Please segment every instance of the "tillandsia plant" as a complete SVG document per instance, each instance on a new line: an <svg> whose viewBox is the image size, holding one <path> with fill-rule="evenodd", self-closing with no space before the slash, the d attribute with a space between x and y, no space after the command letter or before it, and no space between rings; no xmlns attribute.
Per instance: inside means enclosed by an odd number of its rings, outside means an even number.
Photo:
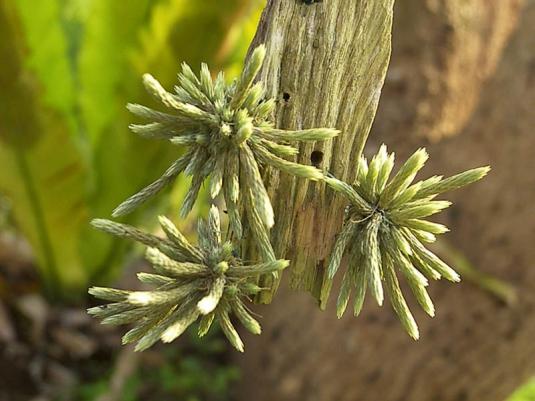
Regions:
<svg viewBox="0 0 535 401"><path fill-rule="evenodd" d="M273 209L262 179L261 168L270 166L293 175L313 180L324 179L323 173L315 167L298 164L285 159L299 152L288 143L299 141L316 141L331 138L338 134L337 130L325 128L291 131L275 129L270 119L275 105L274 99L266 99L262 83L253 83L265 57L265 46L259 46L253 52L240 77L229 85L221 72L213 82L207 66L203 63L198 77L184 63L174 95L168 92L150 75L144 75L145 87L170 110L171 114L156 111L140 105L129 104L128 108L136 115L152 120L150 124L130 126L132 130L144 137L166 139L173 144L187 146L186 153L172 164L163 176L125 201L114 210L113 217L128 213L167 186L182 172L192 176L192 183L181 209L181 215L185 217L191 209L205 180L210 177L210 194L213 199L223 193L229 220L226 236L239 246L243 231L241 211L245 210L248 226L258 247L262 263L244 265L230 241L222 243L218 208L211 206L208 222L200 221L198 227L199 247L193 247L168 219L160 216L160 224L168 238L160 238L127 225L100 219L92 221L95 227L114 235L130 238L149 246L147 257L157 274L140 273L138 277L142 282L157 286L154 291L129 291L97 287L90 288L90 294L113 303L88 310L93 315L103 319L103 323L114 324L134 323L135 327L122 338L124 343L137 341L136 350L144 350L159 340L169 343L200 317L199 335L204 335L214 320L218 321L225 335L238 350L243 351L243 344L230 320L229 314L233 313L249 331L259 335L260 327L244 303L263 289L257 285L259 276L276 276L288 265L288 261L276 259L269 239L269 229L274 223Z"/></svg>
<svg viewBox="0 0 535 401"><path fill-rule="evenodd" d="M417 340L419 336L418 327L401 292L396 269L404 276L417 301L428 315L434 316L434 306L426 290L428 279L439 279L443 277L455 283L461 279L455 271L425 247L424 243L436 241L435 235L449 231L445 226L424 219L450 206L451 202L434 200L441 193L459 188L479 180L487 174L489 167L476 168L445 179L439 176L433 176L423 181L412 183L416 175L429 157L424 149L417 150L402 166L389 182L389 178L394 165L394 154L389 154L383 144L368 165L366 158L359 159L356 181L352 186L333 177L326 177L325 181L333 189L344 195L350 203L346 210L345 222L332 251L321 293L321 304L324 308L329 295L334 277L339 269L343 256L348 254L348 266L343 277L337 304L337 315L341 318L347 307L351 292L355 289L354 316L360 315L367 287L379 305L383 303L383 287L384 283L393 308L410 336Z"/></svg>
<svg viewBox="0 0 535 401"><path fill-rule="evenodd" d="M363 157L358 161L356 181L352 186L312 166L301 165L286 159L299 152L290 142L326 140L337 135L338 130L325 128L290 131L276 129L271 121L275 100L266 98L262 82L253 83L265 58L265 46L259 46L252 53L239 78L228 85L220 72L214 81L205 63L198 76L184 63L174 94L168 92L150 75L144 75L145 87L169 109L170 113L159 112L140 105L127 106L134 114L153 121L147 124L131 126L132 130L144 137L164 139L187 148L185 154L174 162L160 178L115 208L114 217L128 213L167 186L182 172L192 176L192 183L181 209L182 217L190 211L205 180L210 179L209 191L213 200L222 192L228 216L227 241L223 243L218 209L212 205L207 222L200 220L198 227L198 247L192 246L168 219L160 216L160 225L168 238L160 238L127 225L99 219L93 221L94 226L111 234L133 239L148 246L147 257L156 273L139 273L139 281L156 286L152 291L129 291L97 287L90 288L90 294L112 303L89 309L90 313L109 324L135 324L123 338L124 343L137 342L136 350L144 350L159 340L170 343L199 319L199 335L204 335L215 319L235 348L243 352L243 344L229 317L232 312L251 333L260 334L260 326L246 307L246 302L260 291L270 289L258 287L259 277L276 277L290 262L277 260L270 241L269 230L274 224L273 210L261 173L263 168L272 167L295 176L313 180L324 180L330 188L345 195L349 201L344 224L333 249L321 293L321 308L325 307L335 277L345 253L349 260L338 299L337 311L339 318L346 311L352 289L356 290L354 313L360 314L368 286L379 305L383 303L383 282L393 306L406 330L415 340L419 336L417 326L400 290L396 269L401 272L424 310L433 317L434 308L426 289L429 279L445 278L458 282L458 274L422 245L435 240L435 235L448 231L445 226L424 219L449 206L450 202L434 200L437 195L479 180L488 172L488 167L471 170L446 179L435 176L421 182L411 183L428 158L424 149L417 150L389 181L395 159L383 146L369 164ZM242 221L246 221L259 252L259 263L244 263L237 250L244 239Z"/></svg>
<svg viewBox="0 0 535 401"><path fill-rule="evenodd" d="M224 75L220 72L214 82L206 64L202 64L199 76L195 75L187 64L182 64L182 72L178 75L179 82L174 94L168 92L148 73L143 78L146 89L169 109L171 114L156 111L137 104L128 105L129 110L138 116L153 121L144 125L132 125L131 130L144 137L165 139L176 145L187 146L187 152L174 162L160 178L125 201L115 209L113 216L120 216L130 212L169 184L182 172L192 176L192 184L181 207L181 216L186 216L192 208L205 179L210 178L209 194L215 199L221 191L224 196L231 229L237 238L241 238L243 229L239 210L245 210L250 228L264 260L274 260L275 256L269 240L268 232L274 223L273 209L262 179L261 170L262 166L270 166L290 174L312 180L319 180L323 178L322 172L314 167L298 164L285 159L298 153L295 147L289 146L290 142L323 140L337 136L338 130L324 128L290 131L275 129L271 119L275 104L274 99L265 99L265 91L261 82L253 83L265 58L265 47L261 44L252 53L239 78L230 84L226 83Z"/></svg>
<svg viewBox="0 0 535 401"><path fill-rule="evenodd" d="M198 336L205 336L213 322L217 321L226 337L235 348L243 352L243 344L230 319L231 312L252 334L260 334L261 328L249 311L246 305L250 297L262 290L256 284L256 279L260 275L278 272L288 266L288 260L276 260L254 265L246 265L237 257L230 242L222 242L219 211L212 205L207 221L200 220L198 224L199 247L191 245L169 219L160 216L160 224L167 238L161 238L141 231L133 227L107 220L98 219L91 222L95 227L111 234L132 239L148 246L146 256L156 273L139 273L138 278L141 282L155 286L155 290L141 291L128 291L109 288L93 287L88 291L96 297L113 303L88 309L90 314L103 319L103 323L116 325L132 323L136 326L123 336L123 344L137 341L136 350L145 350L159 340L171 342L183 333L191 324L200 319L198 327Z"/></svg>

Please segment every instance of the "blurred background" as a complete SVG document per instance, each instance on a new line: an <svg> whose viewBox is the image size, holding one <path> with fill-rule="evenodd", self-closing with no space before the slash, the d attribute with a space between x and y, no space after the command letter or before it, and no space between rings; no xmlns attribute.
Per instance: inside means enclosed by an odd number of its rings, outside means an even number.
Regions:
<svg viewBox="0 0 535 401"><path fill-rule="evenodd" d="M266 2L261 0L41 0L0 0L0 401L74 401L215 400L248 399L257 389L251 375L261 375L266 351L270 346L289 346L266 334L246 359L239 361L216 331L201 341L192 335L168 346L158 346L139 355L120 345L122 330L99 325L84 313L95 302L86 295L88 286L98 284L135 287L135 272L144 269L140 248L90 229L89 218L107 217L122 200L160 175L179 151L135 136L126 128L133 120L124 106L129 102L153 104L141 85L141 74L149 71L166 87L172 87L182 60L196 68L205 60L213 71L224 70L231 78L238 73ZM528 268L522 249L534 246L533 209L525 206L534 203L532 148L535 77L535 2L506 0L495 4L471 0L472 8L455 8L456 1L399 0L396 7L393 57L379 111L368 147L370 154L383 141L403 156L422 144L429 146L433 162L427 172L454 172L478 165L493 164L495 177L481 190L471 190L447 219L454 231L441 246L444 257L474 280L464 290L473 293L483 292L493 304L510 305L518 296L515 284L525 282L522 274L505 277L500 273L513 262L517 271ZM153 229L156 213L170 215L185 233L193 235L196 218L206 212L206 202L199 202L188 220L178 220L176 211L189 183L181 177L172 189L123 221ZM501 251L508 259L499 266L482 257L484 243L470 249L469 244L489 219L496 234L489 243L498 248L521 237L524 243ZM535 401L535 382L529 382L530 371L508 372L526 383L508 401ZM290 299L296 311L303 306L284 290L273 308ZM477 213L478 204L487 212L468 227L461 222ZM498 193L506 203L484 207ZM266 310L267 334L277 331ZM309 297L307 309L320 314ZM272 318L278 323L290 320L287 315ZM287 362L285 369L276 364L281 372L292 373ZM535 343L535 331L526 333ZM332 323L323 321L323 330Z"/></svg>
<svg viewBox="0 0 535 401"><path fill-rule="evenodd" d="M134 121L124 106L129 102L152 104L141 83L141 74L149 71L167 87L172 87L181 62L186 61L196 70L204 60L214 71L224 70L231 78L238 73L257 24L263 4L257 0L204 1L172 0L111 1L107 0L0 0L0 401L34 400L172 400L228 399L228 385L239 378L239 371L226 360L227 346L216 334L207 341L185 341L180 345L145 353L141 358L119 344L121 331L100 326L86 316L85 310L92 302L87 295L88 286L98 284L136 285L135 270L143 268L139 261L142 250L90 228L87 222L94 217L109 217L113 208L130 195L159 176L177 155L177 150L153 141L142 140L128 130L128 124ZM123 221L151 229L159 212L178 218L177 209L188 183L179 180L173 190ZM176 221L186 233L190 233L199 213L204 214L206 203L200 202L189 219Z"/></svg>

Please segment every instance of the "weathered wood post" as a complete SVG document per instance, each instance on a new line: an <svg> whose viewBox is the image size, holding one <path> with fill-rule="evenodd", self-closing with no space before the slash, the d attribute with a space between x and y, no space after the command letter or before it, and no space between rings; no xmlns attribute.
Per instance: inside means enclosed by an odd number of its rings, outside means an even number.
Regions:
<svg viewBox="0 0 535 401"><path fill-rule="evenodd" d="M350 179L375 115L391 52L391 36L393 0L326 0L322 2L307 2L299 0L269 0L265 9L251 49L264 42L267 48L267 57L261 74L269 95L279 100L275 119L279 128L298 129L314 127L336 127L343 132L335 140L322 143L301 145L298 160L304 164L314 164L339 178ZM276 216L276 223L271 235L277 256L291 259L291 287L312 292L316 297L321 284L325 263L342 220L344 204L321 184L273 173L267 178Z"/></svg>

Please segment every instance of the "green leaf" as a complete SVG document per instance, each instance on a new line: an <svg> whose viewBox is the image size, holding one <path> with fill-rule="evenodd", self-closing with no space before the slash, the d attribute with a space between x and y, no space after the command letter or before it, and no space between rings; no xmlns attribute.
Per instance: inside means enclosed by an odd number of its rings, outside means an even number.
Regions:
<svg viewBox="0 0 535 401"><path fill-rule="evenodd" d="M43 87L35 74L28 71L28 67L43 62L42 57L61 57L62 42L56 34L47 38L45 49L41 48L40 53L30 52L27 56L24 52L28 45L21 33L20 19L16 9L6 0L1 0L0 5L0 34L3 39L0 43L0 85L2 92L0 99L0 189L12 202L14 217L19 228L31 244L44 280L51 292L56 292L61 286L82 287L86 279L82 261L78 252L79 229L86 223L87 211L84 197L86 192L87 168L80 151L69 132L67 121L51 109L50 105L59 104L56 98L43 96ZM22 7L25 3L21 2L17 5Z"/></svg>
<svg viewBox="0 0 535 401"><path fill-rule="evenodd" d="M138 32L145 25L149 11L150 0L138 0L134 2L98 0L93 0L90 5L89 13L84 26L85 32L79 57L80 107L83 118L83 123L90 141L95 144L117 119L118 115L124 114L124 101L126 96L135 94L136 90L127 88L126 82L139 82L136 73L131 70L130 55L136 47L138 39Z"/></svg>
<svg viewBox="0 0 535 401"><path fill-rule="evenodd" d="M261 3L257 0L239 0L222 4L212 1L214 8L176 0L142 0L134 2L59 0L36 2L29 0L0 0L1 25L0 106L0 193L9 198L17 225L32 246L40 269L49 286L73 290L85 287L88 281L104 281L121 261L127 246L125 242L92 229L88 223L91 217L107 217L118 203L158 177L179 151L166 144L139 138L126 127L135 120L125 108L127 102L145 102L147 97L141 83L141 74L150 70L166 85L173 83L181 61L208 61L218 69L241 62L253 33ZM139 222L144 215L138 213L128 217L130 222ZM205 45L196 47L190 40L192 34ZM176 196L181 197L181 180L176 183ZM244 35L243 24L250 30ZM218 28L208 32L207 26Z"/></svg>
<svg viewBox="0 0 535 401"><path fill-rule="evenodd" d="M506 401L531 401L535 400L535 379L533 378L528 382L524 384L511 395Z"/></svg>
<svg viewBox="0 0 535 401"><path fill-rule="evenodd" d="M202 62L207 62L214 71L231 68L232 72L240 72L244 56L255 32L258 19L265 2L261 0L207 0L200 2L192 2L188 0L164 0L153 7L149 25L141 34L141 48L132 56L138 75L149 71L159 79L165 87L168 82L162 81L162 76L173 76L177 73L176 62L185 61L196 70Z"/></svg>
<svg viewBox="0 0 535 401"><path fill-rule="evenodd" d="M26 0L12 1L19 17L25 37L25 43L29 50L29 55L25 61L25 67L32 71L40 83L41 89L39 95L44 106L60 112L71 134L75 134L76 122L74 117L76 97L73 74L73 67L68 56L68 43L65 36L61 1L55 0L42 1Z"/></svg>

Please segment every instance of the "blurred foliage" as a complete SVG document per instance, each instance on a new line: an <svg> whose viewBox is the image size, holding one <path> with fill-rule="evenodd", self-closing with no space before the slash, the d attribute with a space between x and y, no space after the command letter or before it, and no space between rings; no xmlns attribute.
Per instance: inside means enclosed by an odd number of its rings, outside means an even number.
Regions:
<svg viewBox="0 0 535 401"><path fill-rule="evenodd" d="M227 364L225 360L226 344L219 331L213 330L201 341L195 334L195 330L189 330L189 342L187 348L169 347L162 348L158 353L161 357L161 362L155 365L143 363L127 381L121 392L121 397L118 401L138 401L147 399L163 401L168 400L203 401L229 401L230 385L240 379L240 373L237 367ZM76 401L94 401L104 394L109 390L109 376L113 372L109 371L104 377L96 381L82 384L76 388L76 392L72 398Z"/></svg>
<svg viewBox="0 0 535 401"><path fill-rule="evenodd" d="M9 200L13 221L32 246L43 281L52 296L65 298L78 296L89 284L107 280L124 260L127 249L122 242L92 230L87 223L91 217L107 217L118 203L159 176L176 152L153 141L146 141L129 132L126 126L133 121L124 106L128 102L151 103L141 84L140 74L151 71L167 88L173 85L181 60L197 66L204 60L215 70L224 69L232 76L238 71L254 32L264 2L260 0L206 0L202 2L183 0L140 0L133 2L122 0L0 0L0 88L0 193ZM158 204L154 202L123 221L133 224L147 224L154 221L154 212L168 210L168 199ZM173 198L180 198L187 185L179 179L173 191Z"/></svg>
<svg viewBox="0 0 535 401"><path fill-rule="evenodd" d="M535 379L532 379L526 384L521 387L510 396L506 401L535 401Z"/></svg>
<svg viewBox="0 0 535 401"><path fill-rule="evenodd" d="M4 195L3 197L0 193L0 232L9 229L10 225L10 220L9 222L11 211L11 206L9 201Z"/></svg>

